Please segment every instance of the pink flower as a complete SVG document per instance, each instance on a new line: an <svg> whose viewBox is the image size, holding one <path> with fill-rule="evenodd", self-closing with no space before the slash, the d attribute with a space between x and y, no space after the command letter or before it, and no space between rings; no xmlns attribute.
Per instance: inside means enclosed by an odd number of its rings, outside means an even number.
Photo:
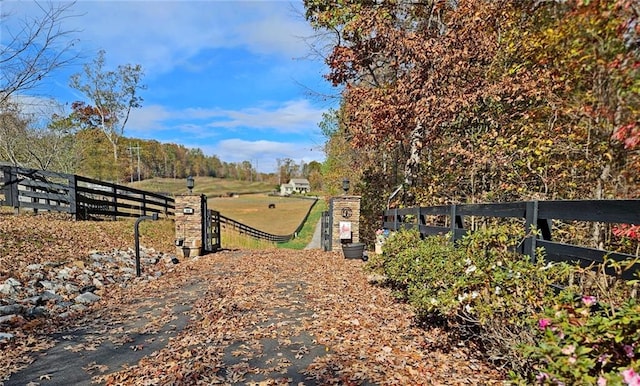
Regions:
<svg viewBox="0 0 640 386"><path fill-rule="evenodd" d="M639 374L635 372L633 368L630 368L621 372L622 375L624 380L627 384L627 385L634 386L640 386L640 376Z"/></svg>
<svg viewBox="0 0 640 386"><path fill-rule="evenodd" d="M536 380L539 382L544 382L544 381L549 379L550 378L548 374L546 373L540 373L536 375Z"/></svg>
<svg viewBox="0 0 640 386"><path fill-rule="evenodd" d="M551 325L551 320L549 319L543 318L539 320L538 324L540 329L544 330L545 329Z"/></svg>
<svg viewBox="0 0 640 386"><path fill-rule="evenodd" d="M596 297L592 296L583 296L582 299L583 304L587 307L589 307L596 303Z"/></svg>
<svg viewBox="0 0 640 386"><path fill-rule="evenodd" d="M597 386L606 386L607 384L607 380L601 376L600 376L597 381Z"/></svg>
<svg viewBox="0 0 640 386"><path fill-rule="evenodd" d="M623 349L627 357L632 358L633 358L635 354L634 351L633 346L629 345L625 345L624 344Z"/></svg>
<svg viewBox="0 0 640 386"><path fill-rule="evenodd" d="M569 345L565 347L560 351L565 355L572 355L574 352L575 354L575 349L576 349L575 345Z"/></svg>

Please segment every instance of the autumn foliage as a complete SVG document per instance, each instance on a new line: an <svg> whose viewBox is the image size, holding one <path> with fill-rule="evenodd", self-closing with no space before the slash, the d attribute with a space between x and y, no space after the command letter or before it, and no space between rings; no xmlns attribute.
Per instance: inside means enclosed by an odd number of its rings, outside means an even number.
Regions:
<svg viewBox="0 0 640 386"><path fill-rule="evenodd" d="M530 1L469 1L378 2L306 0L307 18L316 29L333 37L334 44L327 56L328 80L343 88L339 130L332 136L344 136L363 161L358 172L363 195L389 195L395 185L404 184L404 205L455 202L505 201L525 199L555 199L636 197L638 193L638 144L640 140L638 125L640 51L637 2L623 0L550 2ZM332 150L329 141L329 158L341 156ZM370 176L386 183L369 184Z"/></svg>

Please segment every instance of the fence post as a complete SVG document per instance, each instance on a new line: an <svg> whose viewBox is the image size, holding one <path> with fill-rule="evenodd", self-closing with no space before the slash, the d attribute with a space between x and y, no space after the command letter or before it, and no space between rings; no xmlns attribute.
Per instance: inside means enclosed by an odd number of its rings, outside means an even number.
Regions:
<svg viewBox="0 0 640 386"><path fill-rule="evenodd" d="M5 199L4 200L6 206L13 206L18 202L13 200L16 195L17 197L17 192L14 193L14 187L18 188L17 187L17 181L15 181L15 174L12 173L12 167L8 166L2 166L3 174L3 190Z"/></svg>
<svg viewBox="0 0 640 386"><path fill-rule="evenodd" d="M113 213L112 220L115 221L117 220L118 205L117 204L117 188L114 184L112 187L112 193Z"/></svg>
<svg viewBox="0 0 640 386"><path fill-rule="evenodd" d="M538 222L538 201L527 201L525 209L525 238L523 248L523 253L529 256L532 262L535 262L536 236L534 227L536 227Z"/></svg>
<svg viewBox="0 0 640 386"><path fill-rule="evenodd" d="M456 239L456 231L455 233L456 227L456 218L457 216L456 212L457 212L455 203L450 206L450 223L451 239L452 243L455 243Z"/></svg>
<svg viewBox="0 0 640 386"><path fill-rule="evenodd" d="M79 220L78 206L77 189L77 182L76 175L70 175L68 182L69 191L68 189L69 211L70 213L76 221Z"/></svg>
<svg viewBox="0 0 640 386"><path fill-rule="evenodd" d="M399 230L398 215L398 208L394 208L393 210L394 222L393 220L394 225L394 229L395 231Z"/></svg>

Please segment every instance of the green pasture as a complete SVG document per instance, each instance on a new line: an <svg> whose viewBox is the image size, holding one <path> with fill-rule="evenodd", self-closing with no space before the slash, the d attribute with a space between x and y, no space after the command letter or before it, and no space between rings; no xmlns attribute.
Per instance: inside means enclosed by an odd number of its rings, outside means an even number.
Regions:
<svg viewBox="0 0 640 386"><path fill-rule="evenodd" d="M254 182L242 181L210 177L194 177L194 186L193 193L200 194L204 194L209 197L218 196L225 196L231 193L244 193L267 192L274 191L277 187L272 184L258 181ZM138 182L134 182L128 185L134 188L173 195L183 194L187 193L186 183L186 179L158 178L154 178Z"/></svg>
<svg viewBox="0 0 640 386"><path fill-rule="evenodd" d="M260 182L249 182L207 177L196 177L193 193L206 195L209 209L219 211L222 215L252 227L272 234L285 235L292 233L298 228L314 201L294 196L290 197L271 196L266 193L255 193L275 190L275 186ZM130 186L140 189L174 195L187 193L186 184L186 179L156 178L130 184ZM326 203L321 198L312 211L307 222L296 240L280 245L281 247L297 249L304 248L310 240L323 210L326 210ZM231 244L246 244L235 236L231 237Z"/></svg>

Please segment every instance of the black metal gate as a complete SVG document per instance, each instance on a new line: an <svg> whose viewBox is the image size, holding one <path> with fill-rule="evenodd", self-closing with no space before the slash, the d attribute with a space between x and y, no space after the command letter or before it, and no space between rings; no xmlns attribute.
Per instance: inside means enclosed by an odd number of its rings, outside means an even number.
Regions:
<svg viewBox="0 0 640 386"><path fill-rule="evenodd" d="M327 252L332 250L332 231L331 227L332 221L330 211L325 211L322 213L321 228L321 244L323 251Z"/></svg>
<svg viewBox="0 0 640 386"><path fill-rule="evenodd" d="M220 214L218 211L210 210L204 210L203 213L205 218L203 223L204 227L203 242L204 240L204 250L207 252L215 252L221 248L221 239L220 218Z"/></svg>

